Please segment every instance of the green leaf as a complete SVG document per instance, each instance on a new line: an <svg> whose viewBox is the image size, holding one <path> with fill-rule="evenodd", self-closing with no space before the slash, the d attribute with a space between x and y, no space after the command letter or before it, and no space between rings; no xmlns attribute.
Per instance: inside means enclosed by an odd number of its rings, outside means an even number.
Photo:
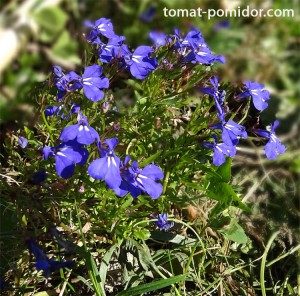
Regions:
<svg viewBox="0 0 300 296"><path fill-rule="evenodd" d="M136 239L145 240L149 239L150 235L150 233L148 229L137 229L139 230L135 230L133 234L134 238Z"/></svg>
<svg viewBox="0 0 300 296"><path fill-rule="evenodd" d="M107 252L106 252L101 261L100 267L99 269L99 273L101 281L101 285L102 285L104 289L106 279L108 266L112 256L116 249L119 245L117 244L114 245L113 244Z"/></svg>
<svg viewBox="0 0 300 296"><path fill-rule="evenodd" d="M154 161L162 152L161 150L157 152L146 159L140 163L140 167L143 167Z"/></svg>
<svg viewBox="0 0 300 296"><path fill-rule="evenodd" d="M232 219L230 224L221 230L218 231L223 234L225 238L232 241L243 244L247 243L248 239L243 229L238 223L236 220Z"/></svg>
<svg viewBox="0 0 300 296"><path fill-rule="evenodd" d="M250 211L249 207L243 203L241 201L231 186L231 185L224 182L220 182L219 180L212 180L209 185L206 192L208 196L209 197L229 206L234 206L248 212Z"/></svg>
<svg viewBox="0 0 300 296"><path fill-rule="evenodd" d="M175 276L167 279L163 279L155 281L142 285L128 289L117 294L116 296L129 296L140 295L143 293L154 291L164 288L173 284L177 282L182 281L185 277L185 275L178 275L180 276Z"/></svg>
<svg viewBox="0 0 300 296"><path fill-rule="evenodd" d="M232 159L228 157L225 163L218 167L219 168L215 171L221 176L221 180L224 182L229 182L231 178L231 167Z"/></svg>
<svg viewBox="0 0 300 296"><path fill-rule="evenodd" d="M169 233L168 232L156 231L150 231L151 235L150 238L157 241L167 242L176 244L182 246L191 246L198 242L197 241L196 239L189 238L181 235Z"/></svg>
<svg viewBox="0 0 300 296"><path fill-rule="evenodd" d="M58 7L47 7L32 14L33 18L42 30L38 37L44 41L52 41L57 36L60 31L64 29L68 18L67 14L61 9Z"/></svg>
<svg viewBox="0 0 300 296"><path fill-rule="evenodd" d="M121 212L126 210L132 203L133 201L133 197L129 195L125 198L125 199L123 203L120 207L119 211Z"/></svg>

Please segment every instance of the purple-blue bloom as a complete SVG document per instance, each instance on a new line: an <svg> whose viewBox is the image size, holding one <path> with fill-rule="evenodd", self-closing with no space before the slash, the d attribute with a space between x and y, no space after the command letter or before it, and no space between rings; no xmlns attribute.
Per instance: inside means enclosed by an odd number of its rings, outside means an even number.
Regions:
<svg viewBox="0 0 300 296"><path fill-rule="evenodd" d="M212 88L208 87L206 88L202 88L201 91L205 94L207 94L213 97L214 98L217 111L219 119L222 121L226 120L225 119L225 113L223 107L222 107L225 100L226 92L223 90L219 90L219 85L218 78L219 77L215 76L210 79L211 85L212 83Z"/></svg>
<svg viewBox="0 0 300 296"><path fill-rule="evenodd" d="M55 106L50 106L45 109L44 113L46 117L55 115L56 116L58 115L62 107L63 106L57 106L53 105Z"/></svg>
<svg viewBox="0 0 300 296"><path fill-rule="evenodd" d="M140 15L140 19L145 22L148 22L153 20L155 16L156 12L156 8L151 6L151 7Z"/></svg>
<svg viewBox="0 0 300 296"><path fill-rule="evenodd" d="M36 269L39 270L43 270L43 275L47 278L49 277L51 273L64 267L71 268L75 262L71 261L56 261L48 258L48 257L44 252L39 246L38 244L31 239L30 239L26 241L26 243L31 253L35 256L36 260Z"/></svg>
<svg viewBox="0 0 300 296"><path fill-rule="evenodd" d="M85 94L88 99L94 102L96 102L103 99L105 93L100 89L109 87L109 81L107 77L102 76L102 67L98 65L93 65L85 68L84 72L82 77L73 71L68 73L68 78L69 82L73 82L73 85L71 87L72 90L83 88Z"/></svg>
<svg viewBox="0 0 300 296"><path fill-rule="evenodd" d="M257 110L261 111L267 108L268 107L268 103L267 102L270 98L270 93L268 90L264 89L264 85L256 82L247 81L244 86L245 86L245 91L240 94L239 94L238 98L245 98L251 96L255 107Z"/></svg>
<svg viewBox="0 0 300 296"><path fill-rule="evenodd" d="M156 47L158 47L166 45L167 42L170 42L170 39L167 34L166 34L162 32L156 31L152 31L149 33L149 37L153 42Z"/></svg>
<svg viewBox="0 0 300 296"><path fill-rule="evenodd" d="M79 144L73 141L68 141L70 142L63 143L59 145L54 147L46 146L43 149L43 156L46 161L50 157L55 157L55 165L57 174L62 178L66 179L72 176L74 172L75 167L75 163L80 165L84 165L88 158L89 152Z"/></svg>
<svg viewBox="0 0 300 296"><path fill-rule="evenodd" d="M104 36L107 38L113 38L115 35L113 28L113 26L110 19L104 18L100 18L93 23L89 21L85 21L85 26L88 27L92 28L92 29L87 38L87 41L91 41L96 38L99 34Z"/></svg>
<svg viewBox="0 0 300 296"><path fill-rule="evenodd" d="M103 43L100 39L95 43L99 44L100 48L99 46L98 54L101 62L105 63L109 63L110 62L114 59L120 58L122 52L121 47L126 37L122 36L118 36L116 35L115 37L109 40L107 44Z"/></svg>
<svg viewBox="0 0 300 296"><path fill-rule="evenodd" d="M125 195L128 191L135 198L143 192L145 192L154 199L156 199L162 194L163 188L162 184L157 182L164 177L164 175L161 169L155 165L151 164L148 165L142 169L138 168L138 163L134 160L131 167L122 169L121 170L122 183L120 184L119 188L116 188L115 193L120 196ZM124 162L128 163L129 159Z"/></svg>
<svg viewBox="0 0 300 296"><path fill-rule="evenodd" d="M216 32L222 29L228 29L230 27L230 23L229 20L225 20L218 22L214 25L213 30Z"/></svg>
<svg viewBox="0 0 300 296"><path fill-rule="evenodd" d="M213 136L214 140L214 142L203 142L202 145L207 148L213 149L214 150L213 159L213 164L217 166L219 166L223 164L226 160L225 156L233 157L236 153L236 146L231 145L227 145L224 143L218 143L217 140L216 136Z"/></svg>
<svg viewBox="0 0 300 296"><path fill-rule="evenodd" d="M172 222L168 221L167 214L165 213L161 214L159 214L157 218L158 219L156 223L156 224L160 229L161 230L167 231L174 226L174 222Z"/></svg>
<svg viewBox="0 0 300 296"><path fill-rule="evenodd" d="M149 73L156 69L157 65L157 61L155 58L151 58L149 57L153 50L150 46L140 46L136 48L136 50L131 54L130 52L124 55L123 54L123 59L126 66L134 77L139 79L143 79L147 77ZM122 48L122 49L126 51L126 48Z"/></svg>
<svg viewBox="0 0 300 296"><path fill-rule="evenodd" d="M226 121L222 121L222 123L215 124L215 125L210 128L217 129L221 129L222 131L222 139L225 144L229 146L237 145L239 141L238 137L247 138L247 133L245 127L236 123L232 120L228 120L226 123Z"/></svg>
<svg viewBox="0 0 300 296"><path fill-rule="evenodd" d="M54 105L53 106L49 106L45 109L44 113L46 117L53 116L58 116L60 113L63 107L63 105L58 106ZM72 115L70 114L78 113L80 110L80 106L76 104L73 104L71 109L69 113L66 115L65 116L63 112L60 117L60 118L64 120L69 118Z"/></svg>
<svg viewBox="0 0 300 296"><path fill-rule="evenodd" d="M4 291L6 286L4 279L0 278L0 292Z"/></svg>
<svg viewBox="0 0 300 296"><path fill-rule="evenodd" d="M279 124L279 120L276 120L270 127L270 131L264 130L254 130L255 133L261 136L269 139L269 140L265 146L264 150L267 157L267 158L272 159L276 159L279 154L283 154L285 152L286 148L280 141L277 137L275 133L275 129L277 128Z"/></svg>
<svg viewBox="0 0 300 296"><path fill-rule="evenodd" d="M73 140L77 141L80 144L88 145L94 143L95 141L99 142L101 140L100 139L99 135L95 129L88 125L88 122L87 117L79 113L78 116L78 123L73 125L68 126L63 129L59 138L60 138L61 141L66 142Z"/></svg>
<svg viewBox="0 0 300 296"><path fill-rule="evenodd" d="M35 185L37 185L41 183L45 180L46 180L47 176L46 170L40 170L36 172L31 176L30 182Z"/></svg>
<svg viewBox="0 0 300 296"><path fill-rule="evenodd" d="M117 138L111 138L113 139L108 139L103 142L108 145L108 149L103 149L105 148L100 147L101 154L101 158L99 158L90 163L88 170L88 174L95 179L100 180L105 180L105 181L109 188L113 189L119 187L121 183L120 168L120 158L115 155L114 150L115 146L119 143Z"/></svg>
<svg viewBox="0 0 300 296"><path fill-rule="evenodd" d="M19 144L22 149L23 147L23 149L27 147L28 143L28 140L24 137L21 136L18 141L18 145Z"/></svg>
<svg viewBox="0 0 300 296"><path fill-rule="evenodd" d="M212 64L215 62L225 63L225 58L222 56L214 56L211 52L204 40L202 34L199 30L196 29L189 32L184 39L181 39L180 34L178 30L175 31L175 38L179 40L174 44L174 49L176 49L180 54L184 56L183 61L188 62L196 63L197 62L203 64Z"/></svg>
<svg viewBox="0 0 300 296"><path fill-rule="evenodd" d="M62 70L60 66L54 66L53 69L53 75L54 73L53 82L55 84L58 90L57 96L59 100L63 100L62 99L66 94L67 92L71 91L69 87L69 85L68 74L65 74Z"/></svg>

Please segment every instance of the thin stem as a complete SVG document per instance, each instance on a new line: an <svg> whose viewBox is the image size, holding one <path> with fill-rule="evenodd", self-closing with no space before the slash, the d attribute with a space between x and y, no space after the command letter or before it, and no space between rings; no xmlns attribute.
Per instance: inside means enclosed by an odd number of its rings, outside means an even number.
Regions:
<svg viewBox="0 0 300 296"><path fill-rule="evenodd" d="M54 140L51 132L51 127L49 125L45 116L45 113L43 112L41 112L43 120L46 126L49 133L49 134L52 144L54 144Z"/></svg>
<svg viewBox="0 0 300 296"><path fill-rule="evenodd" d="M263 255L262 258L260 272L260 281L262 293L262 296L266 296L265 279L264 281L265 273L266 261L268 252L273 242L276 238L280 232L279 230L272 235L267 244Z"/></svg>

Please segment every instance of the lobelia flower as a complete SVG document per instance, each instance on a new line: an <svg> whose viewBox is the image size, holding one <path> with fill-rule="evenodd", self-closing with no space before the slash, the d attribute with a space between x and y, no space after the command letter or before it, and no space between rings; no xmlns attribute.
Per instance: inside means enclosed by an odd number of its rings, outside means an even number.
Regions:
<svg viewBox="0 0 300 296"><path fill-rule="evenodd" d="M102 35L107 38L113 38L115 35L113 28L113 26L110 19L104 18L100 18L93 23L89 21L85 21L85 26L88 27L92 28L92 30L89 34L87 38L87 41L91 41L96 38L99 34Z"/></svg>
<svg viewBox="0 0 300 296"><path fill-rule="evenodd" d="M46 117L52 116L55 115L53 116L58 116L63 106L64 105L59 106L53 105L54 106L50 106L45 109L44 113Z"/></svg>
<svg viewBox="0 0 300 296"><path fill-rule="evenodd" d="M56 261L48 258L48 257L44 252L39 246L37 243L35 243L32 239L28 239L26 243L31 253L35 256L36 260L36 269L39 270L43 270L43 275L47 278L49 277L51 273L64 267L71 268L75 262L71 261Z"/></svg>
<svg viewBox="0 0 300 296"><path fill-rule="evenodd" d="M85 148L81 147L81 145L74 141L69 141L54 147L46 146L43 149L43 156L46 161L50 157L55 157L55 165L57 174L62 178L66 179L72 176L74 172L75 168L75 164L84 165L88 158L89 152Z"/></svg>
<svg viewBox="0 0 300 296"><path fill-rule="evenodd" d="M30 179L30 182L35 185L37 185L41 183L46 180L47 176L46 170L39 170L33 174Z"/></svg>
<svg viewBox="0 0 300 296"><path fill-rule="evenodd" d="M158 64L156 59L155 58L151 58L149 57L153 50L150 46L138 46L132 54L128 51L127 54L123 54L123 59L125 66L129 69L131 73L135 78L142 79L146 78L149 73L156 69L157 65ZM126 53L127 49L126 48L122 48Z"/></svg>
<svg viewBox="0 0 300 296"><path fill-rule="evenodd" d="M68 74L65 74L62 70L60 66L54 66L53 69L53 76L54 74L53 80L53 84L54 82L58 90L57 96L59 100L60 102L66 94L66 93L71 91L69 87L69 79Z"/></svg>
<svg viewBox="0 0 300 296"><path fill-rule="evenodd" d="M45 109L44 113L46 117L53 116L58 116L60 113L63 107L63 105L58 106L54 105L52 106L50 106ZM73 104L71 109L69 113L67 115L61 114L60 118L63 120L67 119L72 115L70 114L79 113L80 109L80 106L76 104Z"/></svg>
<svg viewBox="0 0 300 296"><path fill-rule="evenodd" d="M283 154L285 152L286 148L280 141L275 134L275 130L278 126L280 121L276 120L270 127L270 131L264 130L254 130L255 133L261 136L269 139L269 140L265 146L264 150L267 157L267 158L272 159L276 159L279 154Z"/></svg>
<svg viewBox="0 0 300 296"><path fill-rule="evenodd" d="M170 39L167 34L157 31L152 31L149 33L149 37L153 42L156 47L158 47L166 45L167 42L170 42Z"/></svg>
<svg viewBox="0 0 300 296"><path fill-rule="evenodd" d="M174 44L174 48L182 55L186 57L182 61L195 63L197 62L203 64L212 64L215 62L225 63L225 58L222 56L217 56L213 55L204 40L202 34L199 30L196 29L189 32L184 39L180 39L180 34L178 30L175 31L175 38L179 40Z"/></svg>
<svg viewBox="0 0 300 296"><path fill-rule="evenodd" d="M219 90L218 87L219 87L218 78L219 77L215 76L211 78L210 81L213 87L212 88L206 87L208 88L201 88L201 91L205 94L207 94L213 97L215 102L216 107L218 116L221 121L224 121L225 119L225 113L223 108L222 107L223 103L224 104L226 93L224 90Z"/></svg>
<svg viewBox="0 0 300 296"><path fill-rule="evenodd" d="M28 140L24 137L21 136L18 140L18 144L19 144L22 149L23 147L23 149L27 147L28 143Z"/></svg>
<svg viewBox="0 0 300 296"><path fill-rule="evenodd" d="M4 279L0 278L0 292L4 291L6 286Z"/></svg>
<svg viewBox="0 0 300 296"><path fill-rule="evenodd" d="M59 138L61 141L66 142L73 140L74 140L80 144L88 145L94 143L95 141L99 142L100 140L99 134L97 132L94 128L88 125L88 122L87 117L79 113L77 118L78 122L77 124L72 125L68 126L63 129Z"/></svg>
<svg viewBox="0 0 300 296"><path fill-rule="evenodd" d="M120 159L115 155L114 150L115 146L119 143L117 138L111 138L113 139L108 139L103 142L108 145L108 149L100 148L101 154L102 157L97 159L90 163L88 170L88 174L92 177L97 180L105 180L105 181L109 188L113 189L119 187L121 183L120 168Z"/></svg>
<svg viewBox="0 0 300 296"><path fill-rule="evenodd" d="M218 143L217 141L217 137L214 135L213 134L214 141L213 143L209 142L203 142L202 145L207 148L213 149L214 150L213 159L213 164L217 166L219 166L223 164L226 160L225 156L233 157L236 153L236 146L231 145L227 145L224 143Z"/></svg>
<svg viewBox="0 0 300 296"><path fill-rule="evenodd" d="M135 160L130 168L121 169L121 173L122 181L119 187L115 189L115 193L121 197L129 192L135 198L141 194L142 192L146 192L148 195L154 199L156 199L161 195L163 190L163 186L158 181L164 177L164 175L161 169L155 165L152 164L148 165L142 169L138 168L138 164Z"/></svg>
<svg viewBox="0 0 300 296"><path fill-rule="evenodd" d="M217 129L221 129L222 131L222 139L225 144L229 146L233 146L238 144L239 140L238 137L247 138L247 133L245 127L236 123L232 120L228 120L227 122L223 120L222 123L215 124L215 125L210 128Z"/></svg>
<svg viewBox="0 0 300 296"><path fill-rule="evenodd" d="M190 52L184 59L185 62L190 62L195 63L197 62L201 64L206 64L210 65L214 63L215 62L219 62L223 64L225 63L225 57L220 55L216 56L212 54L212 53L206 44L201 44L197 45L193 45L193 51Z"/></svg>
<svg viewBox="0 0 300 296"><path fill-rule="evenodd" d="M168 221L167 216L167 214L165 213L161 214L159 214L157 218L158 219L156 223L156 224L160 229L161 230L167 231L174 226L174 222L172 222Z"/></svg>
<svg viewBox="0 0 300 296"><path fill-rule="evenodd" d="M213 25L213 30L216 32L222 29L228 29L230 27L230 23L229 20L225 20L215 23L214 27Z"/></svg>
<svg viewBox="0 0 300 296"><path fill-rule="evenodd" d="M267 108L269 103L265 102L270 99L270 93L269 91L264 89L264 85L256 82L247 81L244 86L245 88L244 92L238 95L238 98L245 98L251 96L254 105L257 110L261 111Z"/></svg>
<svg viewBox="0 0 300 296"><path fill-rule="evenodd" d="M140 19L144 22L148 22L153 20L155 16L156 12L156 8L152 6L151 7L140 15Z"/></svg>
<svg viewBox="0 0 300 296"><path fill-rule="evenodd" d="M68 73L68 78L69 82L74 82L70 89L73 90L83 88L84 93L89 100L96 102L102 100L104 96L104 92L100 89L109 87L109 81L107 77L102 76L102 67L98 65L93 65L85 68L84 72L82 77L73 71Z"/></svg>
<svg viewBox="0 0 300 296"><path fill-rule="evenodd" d="M114 59L120 58L121 52L121 47L123 43L123 42L126 38L123 36L117 36L117 34L114 38L110 39L108 43L106 44L99 40L96 43L100 45L98 52L99 57L100 61L104 63L108 63L112 61Z"/></svg>

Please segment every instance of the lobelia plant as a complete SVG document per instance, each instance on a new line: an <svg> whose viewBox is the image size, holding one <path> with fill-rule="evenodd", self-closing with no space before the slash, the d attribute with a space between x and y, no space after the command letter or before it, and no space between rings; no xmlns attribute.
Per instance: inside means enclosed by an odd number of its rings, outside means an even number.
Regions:
<svg viewBox="0 0 300 296"><path fill-rule="evenodd" d="M230 172L231 160L237 152L237 145L251 134L254 141L261 137L269 139L265 149L267 158L273 159L286 150L275 135L276 121L269 131L252 124L247 115L250 109L265 110L270 93L260 83L247 81L242 87L220 82L216 72L219 63L225 63L225 57L213 54L199 30L193 29L183 37L177 29L170 35L154 31L149 34L154 46L142 45L133 50L125 43L126 37L116 35L110 19L102 18L93 23L86 23L91 29L87 38L89 46L81 75L73 71L66 73L58 66L54 66L53 73L38 96L43 121L36 124L39 140L43 145L32 143L41 150L44 158L33 166L32 172L42 171L41 186L43 195L50 195L61 213L60 221L52 217L45 224L46 229L53 225L67 224L66 205L77 217L79 230L82 235L83 248L77 250L87 266L94 290L97 295L105 295L105 268L100 262L100 269L92 255L93 244L88 241L101 236L112 246L120 246L127 240L142 254L148 250L145 243L142 251L135 243L151 238L157 232L147 222L154 221L160 230L177 232L174 223L182 223L171 217L167 218L167 212L171 213L171 209L185 207L201 196L215 200L207 225L212 225L230 206L248 210L230 184ZM62 267L71 267L70 263L53 261L47 257L34 241L29 240L30 251L35 255L38 269L43 270L46 277L52 272ZM80 220L90 221L93 226L85 238ZM19 144L25 151L31 145L24 137L20 137ZM165 278L150 259L145 264ZM174 284L182 278L167 283L180 295L181 283L177 289ZM47 170L48 187L43 185ZM63 190L53 191L54 186L62 186ZM45 200L44 207L50 207ZM100 283L97 277L100 271ZM87 206L93 199L92 206Z"/></svg>

